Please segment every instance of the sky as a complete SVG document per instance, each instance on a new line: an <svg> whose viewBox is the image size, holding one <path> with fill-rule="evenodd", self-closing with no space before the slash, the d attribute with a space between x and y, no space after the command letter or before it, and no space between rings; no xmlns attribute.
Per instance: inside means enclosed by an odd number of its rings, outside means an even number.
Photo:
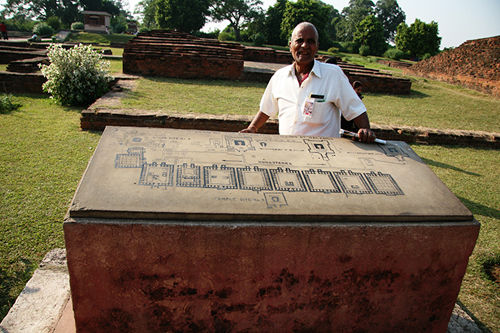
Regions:
<svg viewBox="0 0 500 333"><path fill-rule="evenodd" d="M468 40L495 36L500 35L500 0L398 0L398 4L402 8L406 15L406 23L410 26L417 18L424 22L429 23L432 21L438 22L439 34L441 38L441 49L448 47L456 47ZM348 4L350 0L324 0L322 1L334 6L340 13ZM217 23L210 22L201 30L206 31L210 31L218 28L222 30L227 24L227 22ZM123 0L122 2L133 14L136 4L141 0ZM263 0L263 8L266 9L277 2L274 0ZM0 0L0 10L7 1L5 0ZM372 1L376 4L376 0Z"/></svg>

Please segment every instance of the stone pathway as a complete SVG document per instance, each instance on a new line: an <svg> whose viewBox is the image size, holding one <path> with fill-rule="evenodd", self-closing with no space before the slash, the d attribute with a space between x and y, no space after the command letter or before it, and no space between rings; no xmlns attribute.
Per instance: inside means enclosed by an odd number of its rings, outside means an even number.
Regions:
<svg viewBox="0 0 500 333"><path fill-rule="evenodd" d="M0 333L72 333L76 331L70 294L69 277L67 270L65 249L54 249L47 254L40 265L26 285L7 315L0 324ZM482 331L472 318L456 303L448 327L447 333L482 333Z"/></svg>

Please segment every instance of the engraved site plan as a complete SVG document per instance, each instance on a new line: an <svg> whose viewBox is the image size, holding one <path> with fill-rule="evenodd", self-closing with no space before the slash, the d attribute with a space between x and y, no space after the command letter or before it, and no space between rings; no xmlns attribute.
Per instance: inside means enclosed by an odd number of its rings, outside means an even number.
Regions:
<svg viewBox="0 0 500 333"><path fill-rule="evenodd" d="M470 218L470 213L404 142L390 141L386 144L364 144L341 138L305 137L149 128L107 127L77 191L70 210L71 216L109 216L120 217L200 219L300 220L304 221L383 220L393 221L419 219L424 216L437 220L454 215Z"/></svg>

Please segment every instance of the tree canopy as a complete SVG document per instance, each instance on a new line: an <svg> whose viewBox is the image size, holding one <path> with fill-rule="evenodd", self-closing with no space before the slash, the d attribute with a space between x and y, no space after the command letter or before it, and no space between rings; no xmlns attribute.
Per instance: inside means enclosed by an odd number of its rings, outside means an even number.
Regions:
<svg viewBox="0 0 500 333"><path fill-rule="evenodd" d="M400 7L396 0L380 0L376 2L375 12L376 16L383 26L384 30L384 36L387 42L388 41L394 42L394 37L396 33L397 28L399 24L404 22L406 18L404 11Z"/></svg>
<svg viewBox="0 0 500 333"><path fill-rule="evenodd" d="M438 35L438 24L433 21L428 24L416 18L415 22L408 27L405 23L402 23L398 26L395 40L397 48L402 51L407 52L414 57L420 57L426 54L434 55L438 53L441 39Z"/></svg>
<svg viewBox="0 0 500 333"><path fill-rule="evenodd" d="M210 6L210 14L214 21L222 21L226 20L229 21L229 25L234 31L236 40L240 40L240 36L242 27L261 14L262 10L261 6L263 1L259 0L220 0L222 1L213 0Z"/></svg>
<svg viewBox="0 0 500 333"><path fill-rule="evenodd" d="M23 16L27 18L32 18L45 20L52 16L56 16L60 18L62 23L68 25L75 21L78 16L79 18L79 2L74 0L34 0L30 1L26 0L7 0L5 7L5 15Z"/></svg>
<svg viewBox="0 0 500 333"><path fill-rule="evenodd" d="M337 25L337 36L339 40L346 41L352 41L354 37L354 33L358 24L367 16L374 14L374 3L370 0L350 0L349 5L342 10L341 17Z"/></svg>
<svg viewBox="0 0 500 333"><path fill-rule="evenodd" d="M368 54L380 56L384 53L387 47L385 42L384 33L384 29L382 25L378 19L373 15L369 15L362 20L357 26L354 35L354 39L353 41L361 47L362 46L368 47Z"/></svg>
<svg viewBox="0 0 500 333"><path fill-rule="evenodd" d="M267 10L263 29L268 43L276 45L287 45L287 39L281 37L281 24L288 0L277 0L274 6L270 6Z"/></svg>
<svg viewBox="0 0 500 333"><path fill-rule="evenodd" d="M299 0L296 2L287 2L283 17L281 24L281 38L286 39L290 37L295 26L300 23L306 21L315 25L319 35L319 43L324 47L328 47L330 44L329 35L326 29L331 21L332 6L326 4L317 0Z"/></svg>
<svg viewBox="0 0 500 333"><path fill-rule="evenodd" d="M184 32L191 33L200 29L205 25L209 7L209 0L155 0L154 4L155 8L155 21L160 28L172 29Z"/></svg>

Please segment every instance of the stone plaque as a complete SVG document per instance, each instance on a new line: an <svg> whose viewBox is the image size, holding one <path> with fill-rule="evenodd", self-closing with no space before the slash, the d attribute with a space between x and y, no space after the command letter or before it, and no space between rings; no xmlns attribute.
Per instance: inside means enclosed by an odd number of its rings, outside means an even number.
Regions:
<svg viewBox="0 0 500 333"><path fill-rule="evenodd" d="M479 224L460 202L405 143L392 141L385 145L369 145L342 139L145 128L107 127L77 190L64 225L65 238L76 327L78 332L352 332L445 332L479 231Z"/></svg>
<svg viewBox="0 0 500 333"><path fill-rule="evenodd" d="M127 127L107 127L77 191L70 209L70 217L99 217L203 220L336 221L407 221L472 220L472 215L411 149L405 142L391 141L384 145L370 145L339 138L285 136Z"/></svg>

